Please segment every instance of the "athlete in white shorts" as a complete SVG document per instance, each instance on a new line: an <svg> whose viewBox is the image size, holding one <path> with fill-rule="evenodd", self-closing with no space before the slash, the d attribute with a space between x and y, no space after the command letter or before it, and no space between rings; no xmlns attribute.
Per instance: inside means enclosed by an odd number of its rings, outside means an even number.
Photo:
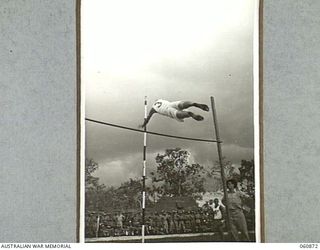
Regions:
<svg viewBox="0 0 320 250"><path fill-rule="evenodd" d="M170 102L165 100L159 99L153 104L151 109L147 118L144 122L140 127L145 127L149 121L153 114L157 113L174 119L178 121L183 122L185 118L190 118L190 117L198 121L200 121L204 119L201 115L197 115L192 112L188 110L184 110L190 107L196 107L201 109L205 111L209 111L209 107L205 104L193 103L195 102L187 101L180 101Z"/></svg>

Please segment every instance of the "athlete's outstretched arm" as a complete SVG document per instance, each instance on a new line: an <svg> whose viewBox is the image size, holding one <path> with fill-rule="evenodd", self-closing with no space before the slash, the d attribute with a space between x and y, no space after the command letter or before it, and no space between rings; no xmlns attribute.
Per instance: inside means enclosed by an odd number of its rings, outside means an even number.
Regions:
<svg viewBox="0 0 320 250"><path fill-rule="evenodd" d="M151 110L150 110L148 115L143 124L138 126L141 128L144 128L147 124L151 118L154 113L157 113L152 107Z"/></svg>

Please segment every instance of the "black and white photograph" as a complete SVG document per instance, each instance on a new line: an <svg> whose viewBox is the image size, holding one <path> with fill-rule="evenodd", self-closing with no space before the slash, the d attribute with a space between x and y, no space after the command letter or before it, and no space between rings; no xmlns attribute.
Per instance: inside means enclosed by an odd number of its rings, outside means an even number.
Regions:
<svg viewBox="0 0 320 250"><path fill-rule="evenodd" d="M83 199L84 242L117 243L206 242L259 242L260 223L259 172L259 102L258 76L254 70L258 63L256 55L257 51L258 1L216 0L81 0L81 78L84 112L84 116Z"/></svg>

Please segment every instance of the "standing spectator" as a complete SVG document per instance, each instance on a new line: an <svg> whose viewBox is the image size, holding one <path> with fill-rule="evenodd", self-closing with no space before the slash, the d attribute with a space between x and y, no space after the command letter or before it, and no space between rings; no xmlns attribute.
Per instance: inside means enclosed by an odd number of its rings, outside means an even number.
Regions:
<svg viewBox="0 0 320 250"><path fill-rule="evenodd" d="M155 212L153 217L154 231L155 234L159 234L161 227L161 220L159 216L158 212Z"/></svg>
<svg viewBox="0 0 320 250"><path fill-rule="evenodd" d="M199 208L197 212L194 214L195 222L195 231L198 232L202 231L201 224L202 215L201 214L201 209Z"/></svg>
<svg viewBox="0 0 320 250"><path fill-rule="evenodd" d="M96 218L95 214L91 213L89 213L86 217L86 237L95 237L96 233Z"/></svg>
<svg viewBox="0 0 320 250"><path fill-rule="evenodd" d="M169 213L168 219L169 227L169 231L171 234L175 233L176 230L174 220L174 211L173 211Z"/></svg>
<svg viewBox="0 0 320 250"><path fill-rule="evenodd" d="M146 217L146 232L148 235L153 234L153 220L151 215L150 215Z"/></svg>
<svg viewBox="0 0 320 250"><path fill-rule="evenodd" d="M190 210L189 218L191 226L191 232L195 232L196 228L195 217L195 212L193 209L191 212Z"/></svg>
<svg viewBox="0 0 320 250"><path fill-rule="evenodd" d="M178 229L180 233L184 233L185 231L185 221L186 219L184 210L180 210L178 216L179 216L178 219Z"/></svg>
<svg viewBox="0 0 320 250"><path fill-rule="evenodd" d="M142 218L142 214L138 212L139 213L135 213L134 216L133 220L134 230L134 235L138 235L141 234L141 226Z"/></svg>
<svg viewBox="0 0 320 250"><path fill-rule="evenodd" d="M167 213L164 211L163 210L160 217L161 219L161 224L162 232L166 234L170 233L169 232L168 217Z"/></svg>
<svg viewBox="0 0 320 250"><path fill-rule="evenodd" d="M191 211L187 211L185 217L185 222L186 232L189 231L187 232L192 232L192 217L193 217L191 213Z"/></svg>
<svg viewBox="0 0 320 250"><path fill-rule="evenodd" d="M176 234L177 233L179 232L179 224L178 226L179 220L179 215L177 211L173 211L173 220Z"/></svg>
<svg viewBox="0 0 320 250"><path fill-rule="evenodd" d="M249 235L248 233L246 220L243 212L242 203L242 197L249 197L246 194L238 190L237 189L237 183L235 180L231 179L227 181L228 193L229 208L230 216L230 228L232 235L236 241L239 241L238 230L241 232L243 237L245 241L250 241Z"/></svg>
<svg viewBox="0 0 320 250"><path fill-rule="evenodd" d="M210 226L211 218L210 218L212 214L209 211L209 210L205 212L203 212L202 217L203 217L202 220L202 225L203 231L208 232L206 231L210 231Z"/></svg>
<svg viewBox="0 0 320 250"><path fill-rule="evenodd" d="M126 213L124 213L124 217L123 224L124 233L127 237L130 233L131 222L130 219L130 213L128 212Z"/></svg>
<svg viewBox="0 0 320 250"><path fill-rule="evenodd" d="M128 219L127 217L128 225L128 234L130 235L134 235L133 224L133 213L128 213Z"/></svg>
<svg viewBox="0 0 320 250"><path fill-rule="evenodd" d="M107 215L106 213L102 213L100 219L100 229L99 236L106 237L110 235L108 235L107 220Z"/></svg>
<svg viewBox="0 0 320 250"><path fill-rule="evenodd" d="M125 217L124 216L120 211L116 216L117 226L118 227L122 230L123 228L123 222Z"/></svg>
<svg viewBox="0 0 320 250"><path fill-rule="evenodd" d="M114 216L110 213L109 217L107 219L107 231L108 237L112 237L115 236L116 228L116 224Z"/></svg>
<svg viewBox="0 0 320 250"><path fill-rule="evenodd" d="M210 206L208 201L206 201L204 205L202 207L202 211L205 213L210 211Z"/></svg>
<svg viewBox="0 0 320 250"><path fill-rule="evenodd" d="M114 236L121 236L123 233L123 226L124 216L121 212L117 212L114 216L114 226L115 224L114 232Z"/></svg>
<svg viewBox="0 0 320 250"><path fill-rule="evenodd" d="M223 216L224 218L225 209L224 205L220 203L218 198L216 198L213 200L213 204L210 204L213 210L213 231L219 231L221 235L221 239L224 240L223 227L224 229L224 221Z"/></svg>

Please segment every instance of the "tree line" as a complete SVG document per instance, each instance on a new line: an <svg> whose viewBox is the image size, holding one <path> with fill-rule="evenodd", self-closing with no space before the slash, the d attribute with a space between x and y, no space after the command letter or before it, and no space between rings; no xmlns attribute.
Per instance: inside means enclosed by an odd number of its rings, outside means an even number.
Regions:
<svg viewBox="0 0 320 250"><path fill-rule="evenodd" d="M186 150L178 148L173 149L166 149L164 153L157 154L156 159L156 171L150 173L150 180L146 188L147 197L146 202L147 207L153 205L160 197L165 196L175 197L180 196L191 196L196 199L201 198L201 194L207 191L204 184L208 178L213 179L215 192L222 189L221 174L221 169L218 162L214 164L208 169L197 163L190 163L189 157L192 155ZM92 175L99 167L98 163L91 159L86 159L85 168L85 201L86 211L115 211L121 209L125 211L136 210L141 209L141 197L142 183L141 178L131 179L124 182L118 187L107 187L103 184L99 184L99 178ZM254 160L242 160L239 168L224 158L223 165L227 179L233 178L239 182L240 188L254 199Z"/></svg>

